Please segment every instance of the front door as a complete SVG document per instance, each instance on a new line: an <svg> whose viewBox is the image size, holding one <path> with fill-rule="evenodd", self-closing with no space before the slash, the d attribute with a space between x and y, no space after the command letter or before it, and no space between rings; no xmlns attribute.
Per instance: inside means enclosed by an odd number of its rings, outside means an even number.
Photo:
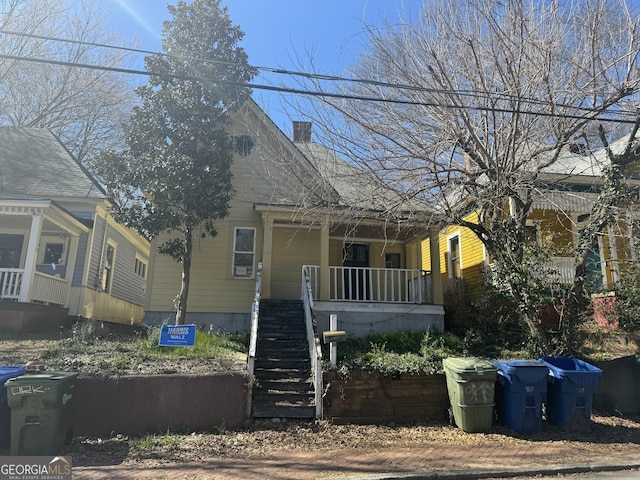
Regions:
<svg viewBox="0 0 640 480"><path fill-rule="evenodd" d="M344 246L343 257L343 266L349 268L345 268L344 277L345 299L352 300L366 300L370 299L370 278L366 269L369 267L369 245L365 244L351 244Z"/></svg>

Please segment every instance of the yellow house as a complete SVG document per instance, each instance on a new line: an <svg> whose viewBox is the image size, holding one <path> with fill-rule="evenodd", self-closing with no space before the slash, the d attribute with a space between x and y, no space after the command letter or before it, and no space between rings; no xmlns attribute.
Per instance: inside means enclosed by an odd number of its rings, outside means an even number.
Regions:
<svg viewBox="0 0 640 480"><path fill-rule="evenodd" d="M433 276L423 263L423 240L429 233L422 218L399 212L392 218L385 214L381 204L394 194L372 183L365 173L351 166L328 149L313 142L310 122L294 122L294 139L289 139L251 99L237 114L229 130L239 147L232 165L234 194L228 217L217 223L218 237L199 240L195 246L188 303L187 323L207 326L211 329L235 332L248 331L251 325L251 308L258 280L262 299L300 299L308 277L319 330L328 329L330 314L338 314L341 329L357 335L393 330L424 331L430 327L442 331L444 316L440 275ZM173 320L173 300L179 292L181 269L170 257L152 253L149 268L145 322L155 324ZM436 252L438 237L435 231L430 238ZM161 242L160 238L152 242L151 251Z"/></svg>
<svg viewBox="0 0 640 480"><path fill-rule="evenodd" d="M581 154L568 151L562 154L557 164L544 171L540 179L546 183L546 188L535 197L527 221L527 237L548 249L552 254L549 267L553 269L556 281L569 284L573 281L575 270L575 250L580 230L588 222L592 209L598 198L598 188L602 183L602 167L607 163L603 152ZM600 232L596 247L589 254L587 268L591 283L601 290L612 290L617 285L627 263L638 261L634 237L638 231L638 216L635 209L627 206L619 208L614 223ZM476 294L486 272L491 270L492 261L481 241L469 228L452 225L442 229L439 234L439 256L440 270L446 290L464 285L471 294ZM426 241L423 245L423 264L425 269L431 269L431 259L430 245ZM465 220L471 222L477 222L478 212L469 212ZM612 147L626 145L628 137L615 142ZM631 182L638 182L632 176Z"/></svg>

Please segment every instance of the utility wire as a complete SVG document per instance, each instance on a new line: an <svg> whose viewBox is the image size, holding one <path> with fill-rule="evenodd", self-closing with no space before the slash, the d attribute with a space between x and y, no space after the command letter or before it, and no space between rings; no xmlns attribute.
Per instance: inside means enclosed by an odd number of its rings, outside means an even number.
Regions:
<svg viewBox="0 0 640 480"><path fill-rule="evenodd" d="M474 90L450 90L416 86L379 81L297 71L279 68L258 66L250 66L256 70L274 73L307 78L311 80L318 80L362 84L400 90L422 92L447 95L454 95L484 100L492 100L491 96L485 92ZM0 34L5 34L24 37L105 48L152 55L157 55L170 58L231 66L237 66L237 63L220 60L197 58L129 47L34 34L25 33L0 29ZM595 113L600 111L596 108L549 102L531 98L515 96L497 92L498 100L514 100L523 101L531 105L552 106L562 108L570 108L574 110ZM260 85L252 88L271 90L290 93L299 93L302 91L285 87L269 87L265 85ZM624 110L614 111L616 115L633 117L627 122L615 121L621 123L635 123L636 112ZM500 112L509 112L509 109L499 109L491 107L473 107L473 109L488 110ZM345 94L332 94L326 93L320 96L332 96L338 98L352 98ZM551 116L561 118L584 118L565 114L550 115ZM122 73L148 74L148 72L136 71L128 71ZM525 111L513 110L513 113L528 113ZM418 102L415 104L432 105L431 103L422 103ZM411 103L398 101L392 103ZM434 102L433 106L440 105ZM313 95L310 91L307 95ZM364 96L363 100L369 98ZM82 68L90 68L86 66Z"/></svg>
<svg viewBox="0 0 640 480"><path fill-rule="evenodd" d="M314 97L331 98L382 103L387 103L414 106L436 107L454 109L485 111L513 114L533 115L554 118L560 118L591 121L596 119L579 115L563 114L554 113L471 105L450 104L437 102L426 102L410 100L384 98L367 96L351 95L329 92L305 90L252 83L205 79L186 75L168 74L117 67L111 67L40 58L0 54L0 58L12 60L89 69L139 75L161 77L182 80L199 82L205 84L209 83L244 88L273 91ZM624 124L636 124L635 120L618 119L614 118L600 118L601 121Z"/></svg>

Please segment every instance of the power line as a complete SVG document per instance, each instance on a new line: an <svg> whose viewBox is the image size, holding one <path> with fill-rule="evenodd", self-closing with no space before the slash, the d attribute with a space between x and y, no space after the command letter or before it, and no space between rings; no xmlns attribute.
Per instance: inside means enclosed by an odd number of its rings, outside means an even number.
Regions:
<svg viewBox="0 0 640 480"><path fill-rule="evenodd" d="M534 115L548 117L591 121L596 119L579 115L563 114L554 113L471 105L450 104L438 102L425 102L421 101L385 98L344 94L328 92L297 89L245 82L235 82L223 80L214 80L186 75L168 74L117 67L112 67L40 58L0 54L0 58L12 60L71 67L138 75L161 77L204 83L208 83L245 88L271 91L315 97L330 98L381 103L386 103L415 106L484 111L513 114ZM601 121L624 124L636 124L635 120L628 120L620 118L600 118Z"/></svg>
<svg viewBox="0 0 640 480"><path fill-rule="evenodd" d="M492 100L491 96L485 92L474 90L450 90L416 86L364 79L350 78L340 76L303 72L279 68L249 65L253 69L279 74L302 77L314 80L345 82L402 90L468 97L484 100ZM0 34L7 34L16 36L105 48L152 55L159 55L164 57L230 66L237 66L237 63L232 62L177 55L154 51L94 42L90 42L0 29ZM510 95L503 93L496 93L500 100L519 100L531 105L551 106L561 108L568 108L589 113L600 113L597 108L570 105L566 104L549 102L531 98ZM276 87L264 85L255 85L250 88L276 91L286 93L302 93L310 95L359 100L371 100L371 97L363 97L345 94L339 94L326 92L322 93L283 87ZM582 119L582 116L566 114L548 114L523 110L502 109L493 107L467 107L473 109L506 113L535 114L560 118ZM423 102L377 99L376 101L387 101L391 103L402 103L429 106L443 106L447 108L468 108L460 105L448 105L435 102ZM635 123L636 111L617 110L615 114L621 116L629 116L633 118L627 121L610 119L606 120L617 123ZM124 71L131 74L149 75L149 72L137 71ZM29 61L28 57L23 59Z"/></svg>

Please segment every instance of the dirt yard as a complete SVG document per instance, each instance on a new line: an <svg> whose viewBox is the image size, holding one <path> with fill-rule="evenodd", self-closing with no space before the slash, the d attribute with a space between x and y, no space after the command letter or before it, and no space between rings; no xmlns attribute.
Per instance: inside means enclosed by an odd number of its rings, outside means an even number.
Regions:
<svg viewBox="0 0 640 480"><path fill-rule="evenodd" d="M323 421L312 423L286 422L254 422L241 431L227 431L222 427L209 432L168 432L136 438L115 434L107 438L75 438L70 448L75 466L123 463L161 464L165 462L190 462L210 458L233 458L264 456L291 451L300 452L344 447L354 451L370 452L385 448L417 447L436 444L443 445L485 444L525 445L529 442L548 442L552 445L574 445L586 455L624 454L637 452L640 445L640 418L622 418L594 414L590 433L568 434L550 425L545 425L544 432L523 436L498 425L490 434L466 434L459 429L443 423L419 423L410 426L336 425ZM43 357L48 370L77 370L81 376L97 376L108 377L132 374L159 374L166 373L195 374L219 371L244 371L246 361L242 356L224 360L207 359L201 360L151 357L143 355L130 336L110 333L93 338L80 345L69 340L68 332L49 334L13 335L3 334L0 340L0 365L19 365Z"/></svg>
<svg viewBox="0 0 640 480"><path fill-rule="evenodd" d="M92 337L73 335L69 329L59 332L36 334L0 334L0 365L23 365L29 361L42 361L47 370L78 371L80 377L100 377L105 378L129 375L189 374L193 375L228 371L245 371L246 356L242 354L226 358L191 358L187 359L168 356L151 355L147 353L135 342L136 335L113 329Z"/></svg>

